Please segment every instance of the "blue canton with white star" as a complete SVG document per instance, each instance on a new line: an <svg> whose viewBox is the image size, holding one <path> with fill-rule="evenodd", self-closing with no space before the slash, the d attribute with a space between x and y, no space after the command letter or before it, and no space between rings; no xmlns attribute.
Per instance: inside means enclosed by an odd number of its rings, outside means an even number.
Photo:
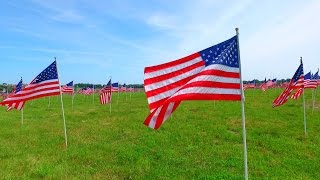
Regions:
<svg viewBox="0 0 320 180"><path fill-rule="evenodd" d="M293 82L297 82L299 80L300 76L304 74L303 69L303 64L301 63L299 67L295 73L292 79L295 81Z"/></svg>
<svg viewBox="0 0 320 180"><path fill-rule="evenodd" d="M22 84L23 86L22 77L21 80L19 82L16 86L16 88L15 93L16 93L22 90Z"/></svg>
<svg viewBox="0 0 320 180"><path fill-rule="evenodd" d="M233 67L239 68L238 46L237 43L237 36L235 36L230 39L213 46L203 50L199 52L202 58L205 62L206 67L207 66L215 64L219 64L228 66Z"/></svg>
<svg viewBox="0 0 320 180"><path fill-rule="evenodd" d="M73 81L72 81L67 84L66 85L66 86L71 87L73 86Z"/></svg>
<svg viewBox="0 0 320 180"><path fill-rule="evenodd" d="M31 84L35 84L39 83L43 81L49 80L58 79L57 67L56 66L56 61L55 61L50 65L35 78L31 83Z"/></svg>

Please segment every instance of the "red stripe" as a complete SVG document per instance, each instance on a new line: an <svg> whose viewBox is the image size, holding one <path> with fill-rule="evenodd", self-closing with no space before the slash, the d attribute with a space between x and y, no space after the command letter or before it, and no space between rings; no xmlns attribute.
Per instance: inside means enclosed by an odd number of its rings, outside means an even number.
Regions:
<svg viewBox="0 0 320 180"><path fill-rule="evenodd" d="M37 84L30 84L25 87L22 91L30 90L40 87L50 85L58 85L59 87L59 81L58 80L56 81L43 83L39 84L41 83Z"/></svg>
<svg viewBox="0 0 320 180"><path fill-rule="evenodd" d="M60 95L60 92L55 92L51 93L48 93L35 96L29 98L25 98L18 100L13 100L2 102L0 104L5 105L5 104L18 103L22 101L26 101L39 98L49 96Z"/></svg>
<svg viewBox="0 0 320 180"><path fill-rule="evenodd" d="M197 74L190 76L186 78L180 80L174 83L172 83L168 85L162 87L149 91L147 91L145 90L147 97L151 97L152 96L157 95L170 90L175 88L180 87L184 85L189 81L197 76Z"/></svg>
<svg viewBox="0 0 320 180"><path fill-rule="evenodd" d="M36 93L42 92L46 93L44 92L54 90L59 90L60 92L59 86L55 87L45 88L37 90L32 90L31 92L27 93L18 93L13 96L10 97L21 97L22 101L24 98L22 97L27 96L29 96ZM24 92L22 91L24 90L20 91L20 92Z"/></svg>
<svg viewBox="0 0 320 180"><path fill-rule="evenodd" d="M192 54L183 58L177 60L162 64L154 66L147 67L144 69L144 73L148 73L161 70L162 69L168 68L174 66L187 62L194 59L201 56L200 55L199 53L195 53L193 54Z"/></svg>
<svg viewBox="0 0 320 180"><path fill-rule="evenodd" d="M205 75L212 75L224 77L231 78L240 78L240 73L238 72L236 73L232 72L228 72L220 70L205 70L201 71L198 75L197 73L198 76Z"/></svg>
<svg viewBox="0 0 320 180"><path fill-rule="evenodd" d="M149 109L151 109L149 110L154 109L162 105L168 98L169 97L162 99L160 99L160 100L149 104Z"/></svg>
<svg viewBox="0 0 320 180"><path fill-rule="evenodd" d="M224 100L237 101L241 101L241 95L229 94L207 94L191 93L187 93L189 94L184 94L178 95L172 98L170 98L170 101L174 101L191 100Z"/></svg>
<svg viewBox="0 0 320 180"><path fill-rule="evenodd" d="M200 61L200 62L194 64L179 70L169 73L162 75L147 79L144 80L144 84L145 86L151 84L162 81L170 79L181 74L187 73L188 72L192 70L203 66L203 68L205 64L204 61Z"/></svg>

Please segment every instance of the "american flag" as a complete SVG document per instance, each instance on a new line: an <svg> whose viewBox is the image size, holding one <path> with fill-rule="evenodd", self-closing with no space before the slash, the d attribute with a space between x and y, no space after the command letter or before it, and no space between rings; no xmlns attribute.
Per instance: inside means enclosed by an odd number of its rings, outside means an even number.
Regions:
<svg viewBox="0 0 320 180"><path fill-rule="evenodd" d="M100 103L103 104L109 104L107 103L111 102L112 92L112 88L110 87L112 87L111 83L111 79L110 79L107 85L100 90Z"/></svg>
<svg viewBox="0 0 320 180"><path fill-rule="evenodd" d="M73 94L74 92L73 81L72 81L67 84L63 86L62 85L61 91L62 93Z"/></svg>
<svg viewBox="0 0 320 180"><path fill-rule="evenodd" d="M23 87L23 83L22 78L21 79L17 85L15 87L13 91L10 96L11 96L21 91ZM7 111L12 110L10 109L15 108L15 104L12 104L12 106L7 105ZM22 105L23 107L24 102Z"/></svg>
<svg viewBox="0 0 320 180"><path fill-rule="evenodd" d="M120 89L120 91L124 92L128 91L127 90L126 84L123 84Z"/></svg>
<svg viewBox="0 0 320 180"><path fill-rule="evenodd" d="M263 92L265 92L268 87L267 86L266 82L267 82L265 77L264 84L263 82L260 86Z"/></svg>
<svg viewBox="0 0 320 180"><path fill-rule="evenodd" d="M183 100L224 100L241 101L240 76L237 35L230 39L201 51L180 59L163 64L144 68L144 86L149 106L150 112L149 116L145 120L144 124L154 129L158 129L175 110Z"/></svg>
<svg viewBox="0 0 320 180"><path fill-rule="evenodd" d="M304 76L302 60L300 65L296 71L294 75L285 89L273 102L273 107L276 107L281 105L285 103L289 98L293 90L297 90L296 91L292 97L293 98L298 98L301 94L303 90L299 90L304 88Z"/></svg>
<svg viewBox="0 0 320 180"><path fill-rule="evenodd" d="M112 87L111 88L112 92L119 92L119 83L118 82L116 83L112 83Z"/></svg>
<svg viewBox="0 0 320 180"><path fill-rule="evenodd" d="M90 85L92 86L81 88L78 92L79 94L88 95L90 95L94 93L93 85Z"/></svg>
<svg viewBox="0 0 320 180"><path fill-rule="evenodd" d="M22 90L18 92L17 93L1 102L0 105L4 105L20 110L22 109L26 101L30 100L47 96L52 96L61 94L60 93L60 89L57 70L56 61L55 61L50 65L37 76L36 77L35 79Z"/></svg>
<svg viewBox="0 0 320 180"><path fill-rule="evenodd" d="M313 79L313 76L311 75L311 71L309 72L308 73L304 75L304 88L313 88L313 89L317 88L317 80Z"/></svg>

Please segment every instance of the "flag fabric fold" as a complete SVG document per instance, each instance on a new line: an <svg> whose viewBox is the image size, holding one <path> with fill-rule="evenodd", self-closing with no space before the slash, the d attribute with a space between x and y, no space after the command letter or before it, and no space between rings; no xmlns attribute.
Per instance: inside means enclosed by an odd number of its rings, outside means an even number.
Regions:
<svg viewBox="0 0 320 180"><path fill-rule="evenodd" d="M145 68L144 73L144 86L149 106L150 113L146 119L144 124L154 129L158 129L176 109L183 100L223 100L240 101L241 99L239 62L237 40L237 35L227 40L218 44L201 51L177 60L162 64Z"/></svg>

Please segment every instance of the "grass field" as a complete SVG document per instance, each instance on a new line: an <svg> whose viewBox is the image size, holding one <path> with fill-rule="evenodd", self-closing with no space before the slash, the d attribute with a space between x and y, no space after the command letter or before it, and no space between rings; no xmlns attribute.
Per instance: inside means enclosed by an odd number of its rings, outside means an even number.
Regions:
<svg viewBox="0 0 320 180"><path fill-rule="evenodd" d="M146 98L143 93L134 93L130 99L129 93L126 100L125 94L113 95L112 114L109 114L109 105L103 106L99 104L97 94L94 105L91 97L76 95L74 111L71 107L71 96L64 96L64 101L69 145L67 150L64 145L64 136L60 100L56 97L51 97L51 104L48 108L48 98L42 98L26 104L24 111L24 124L21 126L21 114L17 111L6 112L3 106L0 110L0 179L36 179L40 178L59 179L87 178L92 179L243 179L243 151L240 103L236 102L193 101L183 102L170 119L156 132L142 124L148 113ZM320 92L318 91L315 111L312 115L311 90L306 90L307 118L307 127L308 135L304 136L302 98L295 101L291 100L285 105L275 109L271 107L272 100L280 93L281 89L272 89L264 93L260 90L247 90L245 106L246 117L249 179L320 179Z"/></svg>

